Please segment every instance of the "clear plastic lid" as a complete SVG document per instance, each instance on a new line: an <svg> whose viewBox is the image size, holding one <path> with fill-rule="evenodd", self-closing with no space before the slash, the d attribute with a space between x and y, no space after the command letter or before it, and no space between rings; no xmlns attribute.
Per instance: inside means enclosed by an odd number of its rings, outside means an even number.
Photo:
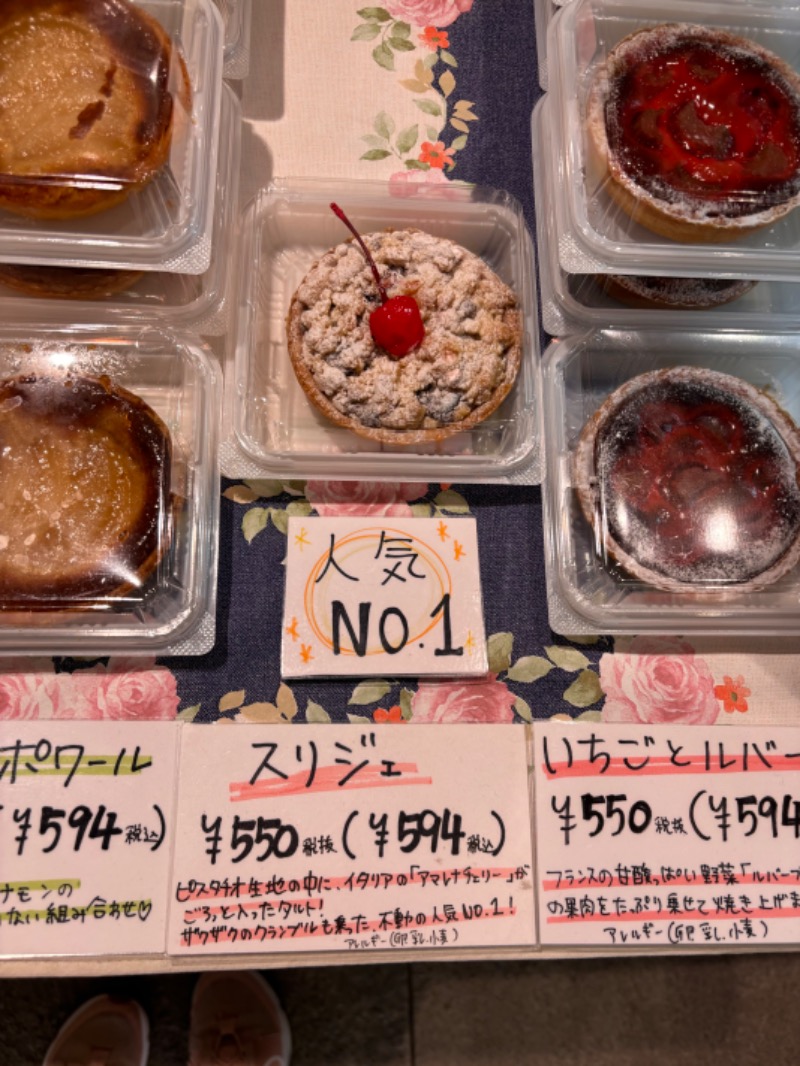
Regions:
<svg viewBox="0 0 800 1066"><path fill-rule="evenodd" d="M239 166L241 151L241 105L232 90L226 85L223 89L221 130L212 246L214 251L208 270L199 276L159 272L119 271L112 268L82 268L20 264L0 264L0 320L26 317L32 313L57 319L67 313L76 320L92 321L98 313L111 318L140 320L146 314L150 322L163 322L174 327L185 327L204 335L220 335L227 327L229 314L228 281L232 270L238 206Z"/></svg>
<svg viewBox="0 0 800 1066"><path fill-rule="evenodd" d="M645 633L650 632L759 633L800 632L800 432L800 341L796 335L723 331L593 331L552 345L544 357L544 382L548 463L545 511L545 544L551 624L559 632Z"/></svg>
<svg viewBox="0 0 800 1066"><path fill-rule="evenodd" d="M559 156L549 150L552 143L552 100L545 96L533 110L532 129L540 297L543 327L550 335L559 337L593 328L672 328L694 325L701 329L723 328L781 330L800 329L800 286L795 282L756 281L710 277L684 278L645 275L569 274L562 269L558 257L558 239L551 204L564 170Z"/></svg>
<svg viewBox="0 0 800 1066"><path fill-rule="evenodd" d="M698 276L709 271L720 277L798 280L800 273L800 79L795 68L800 46L800 12L761 5L703 3L700 8L687 0L671 0L659 9L657 24L649 7L624 0L573 0L553 23L548 46L552 70L558 70L554 91L565 170L556 201L562 267L569 273L609 272Z"/></svg>
<svg viewBox="0 0 800 1066"><path fill-rule="evenodd" d="M150 0L140 5L127 0L7 0L0 14L0 103L0 260L4 262L202 273L209 266L222 80L222 29L220 15L212 0Z"/></svg>
<svg viewBox="0 0 800 1066"><path fill-rule="evenodd" d="M549 25L558 10L553 0L534 0L534 24L536 36L538 74L540 87L545 91L548 87L548 65L547 38Z"/></svg>
<svg viewBox="0 0 800 1066"><path fill-rule="evenodd" d="M254 199L243 217L239 278L240 305L235 367L228 383L232 390L233 439L223 450L223 472L230 477L270 475L295 478L334 475L354 479L413 476L433 480L481 481L513 477L534 484L540 477L538 327L531 241L518 203L506 193L450 182L440 184L300 179L276 179ZM498 409L472 428L435 442L403 445L369 439L329 420L317 411L295 375L288 351L286 319L295 293L313 265L329 250L349 239L349 233L329 208L332 201L339 203L362 234L394 230L420 230L434 238L447 238L483 261L516 296L520 313L520 366L510 391ZM454 333L449 342L456 355L451 385L454 396L467 388L460 352L468 350L468 330L482 330L467 321L461 341ZM478 320L481 308L459 300L458 307ZM369 387L384 393L388 381L376 376ZM456 282L440 278L444 293L455 292ZM443 394L441 385L431 382L435 401ZM410 369L421 369L423 355Z"/></svg>
<svg viewBox="0 0 800 1066"><path fill-rule="evenodd" d="M106 654L115 649L133 653L195 653L207 649L213 626L218 519L218 472L217 468L218 374L211 356L193 337L153 328L64 325L59 328L17 324L0 326L0 577L0 654L45 651L51 654Z"/></svg>
<svg viewBox="0 0 800 1066"><path fill-rule="evenodd" d="M224 63L223 74L226 79L239 80L246 78L249 70L252 0L214 0L223 16L224 30Z"/></svg>

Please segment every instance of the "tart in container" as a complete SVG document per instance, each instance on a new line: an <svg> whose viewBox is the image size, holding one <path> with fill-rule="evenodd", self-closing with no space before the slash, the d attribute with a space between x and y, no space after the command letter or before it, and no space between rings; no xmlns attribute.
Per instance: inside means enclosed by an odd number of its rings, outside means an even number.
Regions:
<svg viewBox="0 0 800 1066"><path fill-rule="evenodd" d="M637 375L612 393L588 421L579 438L573 456L573 479L582 509L605 553L640 581L671 592L717 587L749 592L772 584L794 567L800 557L800 434L793 422L769 395L740 379L705 368L682 366Z"/></svg>
<svg viewBox="0 0 800 1066"><path fill-rule="evenodd" d="M176 90L190 100L189 75L162 25L130 0L6 0L0 8L0 173L0 208L35 218L70 219L106 210L151 181L168 159L176 111L170 81L170 69L176 66L181 78Z"/></svg>
<svg viewBox="0 0 800 1066"><path fill-rule="evenodd" d="M599 168L606 170L608 194L636 221L659 235L680 241L724 242L777 222L800 204L800 78L788 63L755 42L719 29L693 24L666 23L637 30L618 43L598 69L587 107L587 125Z"/></svg>
<svg viewBox="0 0 800 1066"><path fill-rule="evenodd" d="M371 329L371 316L380 305L379 293L369 265L356 240L343 241L314 264L292 298L287 319L287 335L290 358L297 378L310 401L335 424L372 440L398 445L416 445L442 440L475 427L496 411L513 387L521 362L521 320L516 296L479 257L449 239L412 229L363 234L362 240L373 259L389 300L399 297L416 303L424 327L421 341L404 354L392 354L380 346Z"/></svg>
<svg viewBox="0 0 800 1066"><path fill-rule="evenodd" d="M544 353L543 376L547 471L543 496L546 574L551 627L562 633L800 633L800 433L800 341L795 333L760 333L732 330L682 330L594 330L558 341Z"/></svg>
<svg viewBox="0 0 800 1066"><path fill-rule="evenodd" d="M419 478L430 481L517 481L536 484L541 477L539 337L532 245L518 201L503 191L450 182L378 181L346 181L339 179L276 178L256 196L244 213L240 227L239 312L234 365L226 376L226 406L221 467L225 476L293 478L335 476L358 480ZM489 416L450 435L402 443L402 433L380 440L356 433L324 416L310 400L294 370L287 341L286 322L296 293L313 267L347 235L341 222L330 209L331 202L339 203L361 234L417 230L451 248L450 241L486 265L517 298L519 313L519 368L512 388ZM360 253L352 255L352 269L356 275L367 269ZM411 353L398 361L414 360L419 353Z"/></svg>
<svg viewBox="0 0 800 1066"><path fill-rule="evenodd" d="M218 374L213 357L192 335L131 326L83 325L64 322L60 325L3 324L0 328L0 603L0 655L40 651L52 654L188 654L208 650L213 634L218 515L216 444L218 409Z"/></svg>

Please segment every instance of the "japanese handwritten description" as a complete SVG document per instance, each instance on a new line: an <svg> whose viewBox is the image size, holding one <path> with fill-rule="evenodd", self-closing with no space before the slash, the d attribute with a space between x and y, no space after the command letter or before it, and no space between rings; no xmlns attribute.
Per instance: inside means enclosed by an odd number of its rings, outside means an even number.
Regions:
<svg viewBox="0 0 800 1066"><path fill-rule="evenodd" d="M0 723L0 955L35 955L153 953L164 952L178 732L177 723L140 723L61 721L10 721Z"/></svg>
<svg viewBox="0 0 800 1066"><path fill-rule="evenodd" d="M588 726L551 722L535 727L535 776L540 938L543 944L654 947L796 943L800 937L800 729Z"/></svg>
<svg viewBox="0 0 800 1066"><path fill-rule="evenodd" d="M515 727L398 725L375 728L310 726L300 730L261 726L185 729L181 754L179 815L168 938L168 952L367 951L378 949L532 944L534 940L533 870L525 734Z"/></svg>
<svg viewBox="0 0 800 1066"><path fill-rule="evenodd" d="M487 672L476 528L473 518L298 518L289 518L286 591L282 639L282 672L284 676L364 676L389 671L394 675L479 675Z"/></svg>

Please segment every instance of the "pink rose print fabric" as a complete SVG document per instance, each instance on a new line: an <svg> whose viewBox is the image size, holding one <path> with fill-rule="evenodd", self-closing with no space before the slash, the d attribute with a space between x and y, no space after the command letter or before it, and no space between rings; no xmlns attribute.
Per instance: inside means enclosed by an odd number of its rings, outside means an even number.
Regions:
<svg viewBox="0 0 800 1066"><path fill-rule="evenodd" d="M607 697L602 710L602 720L611 723L672 724L688 724L709 725L716 721L720 708L711 671L705 660L696 656L692 646L678 638L634 637L627 652L602 655L599 664L600 684Z"/></svg>
<svg viewBox="0 0 800 1066"><path fill-rule="evenodd" d="M324 517L375 516L409 517L412 513L409 502L419 499L427 493L427 485L423 483L384 482L322 481L308 481L306 487L306 497L315 512Z"/></svg>
<svg viewBox="0 0 800 1066"><path fill-rule="evenodd" d="M407 21L417 26L432 26L443 28L450 25L463 13L470 11L473 5L473 0L390 0L383 5L393 18Z"/></svg>
<svg viewBox="0 0 800 1066"><path fill-rule="evenodd" d="M107 665L98 665L72 672L56 673L51 660L22 660L6 664L0 678L0 720L21 719L82 719L167 720L176 718L179 701L176 678L167 668L155 665L155 659L124 658L110 659Z"/></svg>
<svg viewBox="0 0 800 1066"><path fill-rule="evenodd" d="M497 680L496 674L489 674L484 678L449 681L421 681L411 701L412 720L415 724L442 723L506 723L514 720L513 707L516 697L502 681Z"/></svg>

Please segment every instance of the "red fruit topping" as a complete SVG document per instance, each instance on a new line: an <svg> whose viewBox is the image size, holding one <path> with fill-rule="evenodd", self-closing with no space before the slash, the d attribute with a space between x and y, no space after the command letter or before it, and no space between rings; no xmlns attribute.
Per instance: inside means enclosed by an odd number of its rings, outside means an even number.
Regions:
<svg viewBox="0 0 800 1066"><path fill-rule="evenodd" d="M800 114L796 95L780 74L762 56L729 46L680 36L633 58L613 89L606 115L610 143L626 172L657 197L694 196L719 202L724 213L732 216L750 213L769 203L772 194L779 198L797 181L800 164Z"/></svg>
<svg viewBox="0 0 800 1066"><path fill-rule="evenodd" d="M693 384L662 383L647 387L621 407L597 444L597 459L603 494L603 511L615 540L629 553L659 573L681 580L739 581L749 579L778 558L800 528L800 498L794 465L783 440L767 418L743 401L713 385L698 382Z"/></svg>
<svg viewBox="0 0 800 1066"><path fill-rule="evenodd" d="M425 330L418 304L411 295L388 296L374 260L362 238L339 206L332 202L329 207L353 234L373 274L381 299L381 305L371 312L369 320L371 334L375 343L396 359L402 357L419 347L425 337Z"/></svg>

